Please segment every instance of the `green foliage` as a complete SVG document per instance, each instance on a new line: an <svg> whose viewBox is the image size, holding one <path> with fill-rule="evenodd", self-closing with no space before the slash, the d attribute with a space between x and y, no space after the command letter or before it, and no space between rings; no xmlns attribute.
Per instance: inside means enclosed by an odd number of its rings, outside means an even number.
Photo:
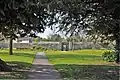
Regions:
<svg viewBox="0 0 120 80"><path fill-rule="evenodd" d="M44 0L37 1L39 0L0 0L0 33L1 31L3 35L7 37L17 38L18 37L17 33L18 34L22 37L26 36L27 34L31 34L28 36L35 37L36 37L36 32L44 32L44 26L45 26L52 22L53 18L51 18L52 13L50 14L49 14L47 9L45 5L43 4L46 4L41 2ZM46 2L47 5L50 2Z"/></svg>
<svg viewBox="0 0 120 80"><path fill-rule="evenodd" d="M38 43L39 41L39 39L38 38L34 38L34 43Z"/></svg>
<svg viewBox="0 0 120 80"><path fill-rule="evenodd" d="M32 50L43 51L57 51L57 49L51 48L53 49L49 48L46 48L42 46L33 46Z"/></svg>
<svg viewBox="0 0 120 80"><path fill-rule="evenodd" d="M104 58L102 59L108 62L114 62L116 59L116 52L114 51L105 51L102 56Z"/></svg>
<svg viewBox="0 0 120 80"><path fill-rule="evenodd" d="M48 49L40 46L33 46L33 50L35 50L46 51Z"/></svg>
<svg viewBox="0 0 120 80"><path fill-rule="evenodd" d="M59 41L59 42L63 40L65 38L60 37L62 36L58 34L50 34L48 37L48 41Z"/></svg>
<svg viewBox="0 0 120 80"><path fill-rule="evenodd" d="M46 7L42 5L45 3L42 3L37 0L0 0L0 33L2 33L5 37L10 38L10 44L9 49L10 47L10 52L11 56L13 54L12 51L12 42L13 44L12 40L17 38L20 37L25 37L26 35L32 37L37 37L36 34L36 33L40 32L44 32L44 26L48 26L46 25L50 23L48 22L52 22L53 18L49 17L53 14L49 15L51 14L48 15L48 11Z"/></svg>

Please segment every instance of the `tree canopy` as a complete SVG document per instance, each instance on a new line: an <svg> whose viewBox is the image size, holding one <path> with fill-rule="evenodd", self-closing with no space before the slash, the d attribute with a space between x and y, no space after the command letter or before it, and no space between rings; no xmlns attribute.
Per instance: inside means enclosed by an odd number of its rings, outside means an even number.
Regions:
<svg viewBox="0 0 120 80"><path fill-rule="evenodd" d="M16 33L17 34L21 34L19 35L24 36L27 34L32 34L32 33L37 31L38 32L43 32L44 30L44 25L46 25L45 20L48 21L46 20L48 17L49 19L47 12L43 6L38 3L39 2L32 0L34 1L30 0L1 0L0 3L0 27L1 25L0 29L0 33L1 31L3 35L7 37L10 37L11 34L12 36L17 37Z"/></svg>
<svg viewBox="0 0 120 80"><path fill-rule="evenodd" d="M116 48L120 54L120 1L118 0L1 0L0 3L0 32L4 35L11 38L17 37L16 33L17 34L21 34L19 35L24 36L28 34L33 34L30 36L34 36L33 33L38 32L43 32L45 28L43 27L46 26L50 26L55 24L59 24L59 26L55 28L59 28L60 31L66 31L66 34L70 33L72 34L76 34L82 30L86 31L84 32L91 35L95 34L95 36L98 35L103 39L116 40Z"/></svg>
<svg viewBox="0 0 120 80"><path fill-rule="evenodd" d="M95 34L100 35L105 38L115 40L119 37L120 33L119 29L120 11L120 1L118 0L59 0L58 5L56 9L57 9L59 14L58 13L57 18L58 20L60 25L58 27L60 30L65 31L68 33L72 33L71 34L79 32L82 30L83 30L90 34L91 35L95 33Z"/></svg>
<svg viewBox="0 0 120 80"><path fill-rule="evenodd" d="M37 0L1 0L0 3L0 31L5 37L10 38L10 52L12 55L12 40L20 36L23 37L27 35L32 36L30 37L35 37L35 33L38 32L44 32L44 26L45 26L53 19L49 16L53 14L48 14L47 8L43 5Z"/></svg>
<svg viewBox="0 0 120 80"><path fill-rule="evenodd" d="M116 42L116 50L118 51L117 58L117 62L120 61L119 59L120 49L120 0L56 0L59 1L55 4L57 4L56 8L58 12L57 17L56 17L58 21L59 26L58 27L60 31L66 31L66 34L71 33L69 34L73 35L81 31L82 30L84 30L86 34L92 35L94 39L96 36L101 37L101 38L102 41L107 40L115 40Z"/></svg>

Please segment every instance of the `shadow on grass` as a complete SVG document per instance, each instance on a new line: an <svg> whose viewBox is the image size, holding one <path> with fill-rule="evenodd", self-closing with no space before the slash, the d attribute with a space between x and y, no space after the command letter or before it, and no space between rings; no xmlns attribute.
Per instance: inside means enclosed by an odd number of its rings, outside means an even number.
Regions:
<svg viewBox="0 0 120 80"><path fill-rule="evenodd" d="M19 52L21 53L18 52L14 52L13 55L16 56L20 56L34 58L32 57L36 55L35 54L31 54L26 52ZM7 52L0 52L0 54L4 55L7 54L9 55L9 53Z"/></svg>
<svg viewBox="0 0 120 80"><path fill-rule="evenodd" d="M13 71L20 71L29 70L30 69L32 64L30 63L23 62L17 61L9 61L11 62L6 62L11 68L12 66Z"/></svg>
<svg viewBox="0 0 120 80"><path fill-rule="evenodd" d="M0 72L0 79L25 79L27 77L26 72L28 72L30 69L32 65L32 64L24 62L12 61L8 62L6 62L12 69L14 71L10 72Z"/></svg>
<svg viewBox="0 0 120 80"><path fill-rule="evenodd" d="M119 68L118 66L114 66L100 65L80 65L70 64L72 65L68 64L56 64L58 65L54 65L56 69L60 72L62 78L66 80L75 80L73 79L78 80L119 80L120 75L119 74Z"/></svg>
<svg viewBox="0 0 120 80"><path fill-rule="evenodd" d="M53 66L55 67L57 71L58 70L60 74L63 79L64 80L119 80L119 66L115 66L101 65L84 65L68 64L57 64ZM16 62L12 61L14 62L7 62L9 66L10 65L13 69L13 72L4 73L0 73L0 79L24 79L28 78L28 75L25 73L28 72L28 70L30 70L32 64L23 62ZM34 79L36 79L36 76L33 75L35 74L40 77L44 79L43 75L44 76L50 76L54 75L52 73L56 70L51 69L54 68L50 65L39 65L35 64L37 65L33 65L35 69L34 70L33 72L30 72L30 76L35 77Z"/></svg>
<svg viewBox="0 0 120 80"><path fill-rule="evenodd" d="M55 71L55 67L54 69L53 65L49 65L39 64L34 64L31 71L28 72L28 80L30 79L35 80L61 80L60 75L56 69Z"/></svg>

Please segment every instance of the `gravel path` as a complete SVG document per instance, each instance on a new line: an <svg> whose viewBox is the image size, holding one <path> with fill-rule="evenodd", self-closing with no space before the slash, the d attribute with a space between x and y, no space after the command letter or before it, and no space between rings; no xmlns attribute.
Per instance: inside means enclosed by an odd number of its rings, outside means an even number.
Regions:
<svg viewBox="0 0 120 80"><path fill-rule="evenodd" d="M47 58L44 52L38 52L36 55L35 59L34 60L33 65L31 69L28 73L28 80L34 80L32 79L37 80L61 80L60 75L57 70L56 71L52 64L49 63Z"/></svg>

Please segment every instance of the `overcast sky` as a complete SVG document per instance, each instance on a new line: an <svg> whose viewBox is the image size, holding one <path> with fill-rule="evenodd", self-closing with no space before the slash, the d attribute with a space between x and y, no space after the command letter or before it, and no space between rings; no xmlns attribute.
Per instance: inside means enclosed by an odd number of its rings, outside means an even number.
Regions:
<svg viewBox="0 0 120 80"><path fill-rule="evenodd" d="M39 36L43 38L47 38L47 36L51 35L49 34L54 34L54 30L53 32L52 30L48 28L46 29L45 29L44 33L38 33L38 37Z"/></svg>
<svg viewBox="0 0 120 80"><path fill-rule="evenodd" d="M47 38L50 34L60 34L62 36L60 37L65 37L64 33L62 32L55 32L55 30L51 30L50 28L46 28L44 32L45 33L38 33L37 36L39 36L43 38ZM57 30L56 29L56 31L57 31Z"/></svg>

